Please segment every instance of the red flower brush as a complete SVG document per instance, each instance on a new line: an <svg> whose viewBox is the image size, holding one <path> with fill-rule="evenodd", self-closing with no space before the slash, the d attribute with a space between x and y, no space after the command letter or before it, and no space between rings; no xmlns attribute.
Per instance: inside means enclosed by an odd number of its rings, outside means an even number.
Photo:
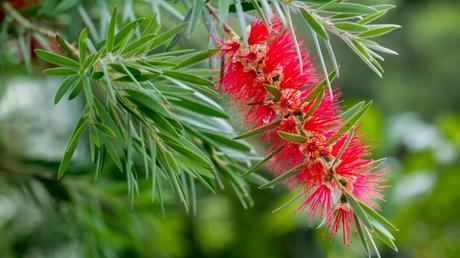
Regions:
<svg viewBox="0 0 460 258"><path fill-rule="evenodd" d="M324 91L325 82L319 83L317 73L305 47L301 52L303 69L300 69L300 61L295 48L295 42L289 33L284 30L279 20L275 19L268 30L262 21L256 19L249 28L248 45L245 46L235 37L220 41L221 53L224 63L219 88L230 96L245 118L243 123L253 127L253 131L262 132L269 147L269 152L271 168L278 177L262 188L288 178L291 186L302 187L305 200L297 211L305 210L310 219L316 216L326 220L332 239L342 227L344 243L348 245L351 240L350 231L365 224L357 225L355 203L359 209L368 209L377 208L376 200L382 200L383 176L386 170L376 170L374 161L366 158L369 154L366 147L350 121L357 120L368 107L361 105L349 120L344 121L340 115L341 111L337 103L340 96L339 92L335 90L333 98Z"/></svg>

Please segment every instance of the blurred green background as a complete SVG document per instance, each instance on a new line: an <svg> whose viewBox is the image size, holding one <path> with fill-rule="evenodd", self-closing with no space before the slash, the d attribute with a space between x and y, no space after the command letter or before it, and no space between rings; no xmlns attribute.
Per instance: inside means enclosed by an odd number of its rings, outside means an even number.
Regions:
<svg viewBox="0 0 460 258"><path fill-rule="evenodd" d="M170 201L164 218L157 204L151 204L148 190L131 206L122 174L96 180L86 174L89 169L85 146L80 146L71 174L59 183L54 180L56 168L79 110L79 103L62 103L54 107L52 99L58 80L41 77L37 71L29 75L21 60L8 60L0 72L0 257L235 257L246 258L365 257L361 242L354 240L350 247L343 247L340 237L331 241L322 237L322 229L316 229L317 222L310 226L305 215L294 213L295 206L273 213L271 211L290 198L289 190L282 187L264 191L253 189L255 206L245 211L235 196L228 189L213 195L200 188L197 215L188 215L172 196L166 196ZM401 24L403 28L383 37L382 43L399 52L400 56L386 56L384 79L379 79L339 40L334 44L341 67L341 76L334 85L343 89L345 107L359 100L373 100L374 104L363 120L362 130L373 145L375 157L388 156L387 165L392 169L388 176L390 187L386 192L386 202L382 204L383 213L401 230L396 235L399 252L395 253L381 245L382 257L451 258L460 257L460 116L460 2L456 0L399 0L387 2L398 5L385 19L389 23ZM199 35L194 35L188 43L199 46L203 42ZM298 30L301 34L303 24L299 23ZM143 182L147 190L149 182Z"/></svg>

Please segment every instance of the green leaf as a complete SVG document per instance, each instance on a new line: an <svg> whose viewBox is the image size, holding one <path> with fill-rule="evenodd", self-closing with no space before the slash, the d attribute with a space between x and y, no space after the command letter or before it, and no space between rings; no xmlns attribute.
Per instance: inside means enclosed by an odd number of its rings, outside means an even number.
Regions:
<svg viewBox="0 0 460 258"><path fill-rule="evenodd" d="M131 98L136 104L141 105L167 117L171 117L172 116L170 112L161 102L159 98L154 96L153 93L149 93L149 92L130 89L125 90Z"/></svg>
<svg viewBox="0 0 460 258"><path fill-rule="evenodd" d="M325 5L324 7L320 9L322 11L340 13L361 14L361 15L368 14L372 14L376 12L377 10L371 7L364 5L352 3L346 3L342 2L340 3L333 3Z"/></svg>
<svg viewBox="0 0 460 258"><path fill-rule="evenodd" d="M229 147L236 150L244 152L249 152L251 149L248 145L241 143L232 139L230 139L219 134L215 133L207 132L203 132L203 134L215 142L218 143L222 144L224 146Z"/></svg>
<svg viewBox="0 0 460 258"><path fill-rule="evenodd" d="M236 139L241 139L253 136L260 134L264 132L272 127L279 125L281 122L281 120L277 120L275 121L270 123L253 129L246 132L240 134L233 138Z"/></svg>
<svg viewBox="0 0 460 258"><path fill-rule="evenodd" d="M374 224L374 231L373 231L387 246L391 248L395 251L398 252L398 248L396 246L394 242L394 238L391 234L390 232L389 232L379 224Z"/></svg>
<svg viewBox="0 0 460 258"><path fill-rule="evenodd" d="M99 123L97 123L93 125L99 130L99 131L108 136L113 138L115 137L115 133L107 126L103 124Z"/></svg>
<svg viewBox="0 0 460 258"><path fill-rule="evenodd" d="M303 9L300 9L302 15L304 19L307 23L312 29L318 35L322 38L327 41L328 39L328 35L327 33L321 24L318 23L318 22L312 15L308 10L301 8Z"/></svg>
<svg viewBox="0 0 460 258"><path fill-rule="evenodd" d="M210 81L199 76L189 73L175 71L165 70L164 72L163 70L163 75L175 79L185 82L201 85L208 86L214 86L213 82Z"/></svg>
<svg viewBox="0 0 460 258"><path fill-rule="evenodd" d="M138 49L142 47L151 41L156 37L156 34L154 33L150 34L148 34L139 38L131 43L123 49L122 53L123 55L127 55Z"/></svg>
<svg viewBox="0 0 460 258"><path fill-rule="evenodd" d="M359 204L359 201L354 198L353 196L348 193L345 192L344 194L345 194L347 202L348 202L353 210L353 213L358 217L360 222L361 222L367 227L372 229L372 225L371 225L369 220L365 213Z"/></svg>
<svg viewBox="0 0 460 258"><path fill-rule="evenodd" d="M335 24L336 28L338 28L338 29L350 32L362 32L367 30L366 26L361 25L356 23L348 22L339 22Z"/></svg>
<svg viewBox="0 0 460 258"><path fill-rule="evenodd" d="M94 103L94 97L92 92L90 79L86 76L83 76L82 80L83 84L83 89L85 94L87 106L92 107Z"/></svg>
<svg viewBox="0 0 460 258"><path fill-rule="evenodd" d="M106 47L108 52L112 52L114 45L114 40L117 21L117 9L118 8L114 7L112 13L112 17L111 17L107 31L106 40Z"/></svg>
<svg viewBox="0 0 460 258"><path fill-rule="evenodd" d="M302 102L302 104L304 103L312 100L320 94L320 92L324 90L324 88L327 84L327 80L325 78L324 80L319 83L319 84L315 86L315 89L308 94L304 99ZM329 82L332 82L338 73L335 70L328 75Z"/></svg>
<svg viewBox="0 0 460 258"><path fill-rule="evenodd" d="M80 64L74 60L71 59L64 56L47 51L39 49L35 49L35 52L37 56L46 61L50 63L63 66L67 66L80 67Z"/></svg>
<svg viewBox="0 0 460 258"><path fill-rule="evenodd" d="M308 119L317 109L321 103L322 100L324 96L324 92L323 87L319 87L323 90L320 90L318 96L317 95L313 103L308 110L303 116L303 120Z"/></svg>
<svg viewBox="0 0 460 258"><path fill-rule="evenodd" d="M211 48L213 49L208 49L198 52L195 54L179 62L176 66L176 68L180 68L192 65L200 62L216 54L219 50L219 48Z"/></svg>
<svg viewBox="0 0 460 258"><path fill-rule="evenodd" d="M78 80L74 86L72 91L69 95L68 99L71 100L78 96L81 91L83 87L83 78L80 76Z"/></svg>
<svg viewBox="0 0 460 258"><path fill-rule="evenodd" d="M361 202L360 205L365 212L371 217L383 225L387 226L389 228L394 231L398 231L398 229L391 223L387 220L381 215L371 208L365 204Z"/></svg>
<svg viewBox="0 0 460 258"><path fill-rule="evenodd" d="M283 174L279 176L267 183L259 187L259 189L266 189L271 187L277 184L294 175L300 172L301 170L304 166L304 164L300 164L291 169L287 171L282 173Z"/></svg>
<svg viewBox="0 0 460 258"><path fill-rule="evenodd" d="M122 171L124 170L123 167L122 163L117 150L114 146L113 143L105 138L103 138L104 144L105 147L109 156L119 170Z"/></svg>
<svg viewBox="0 0 460 258"><path fill-rule="evenodd" d="M76 126L73 131L68 144L62 160L59 167L58 172L58 179L60 179L65 173L69 165L79 139L85 128L87 124L86 116L82 115L76 125Z"/></svg>
<svg viewBox="0 0 460 258"><path fill-rule="evenodd" d="M182 23L163 33L159 35L153 39L149 47L151 49L153 49L165 43L172 38L177 34L187 27L188 24L186 23Z"/></svg>
<svg viewBox="0 0 460 258"><path fill-rule="evenodd" d="M57 91L54 99L54 103L57 104L62 98L67 91L77 83L79 77L78 75L74 75L66 78L62 81Z"/></svg>
<svg viewBox="0 0 460 258"><path fill-rule="evenodd" d="M260 168L271 159L271 158L282 150L282 148L281 147L272 151L263 159L242 175L241 176L242 178L246 177L256 171Z"/></svg>
<svg viewBox="0 0 460 258"><path fill-rule="evenodd" d="M274 97L278 98L281 97L281 91L280 89L275 87L268 84L264 84L264 88L271 93Z"/></svg>
<svg viewBox="0 0 460 258"><path fill-rule="evenodd" d="M378 19L379 18L386 14L387 11L385 10L383 10L376 13L370 15L362 19L357 22L358 24L362 24L363 25L371 22Z"/></svg>
<svg viewBox="0 0 460 258"><path fill-rule="evenodd" d="M330 144L334 143L337 140L344 134L347 132L358 122L371 106L372 102L369 102L361 108L348 119L346 120L344 125L337 131L335 135L330 138L328 142Z"/></svg>
<svg viewBox="0 0 460 258"><path fill-rule="evenodd" d="M371 255L369 245L367 241L367 238L362 228L362 224L359 220L359 219L356 214L353 214L354 216L356 227L357 230L361 241L366 252L369 256Z"/></svg>
<svg viewBox="0 0 460 258"><path fill-rule="evenodd" d="M192 8L191 19L190 21L189 34L191 36L198 22L199 18L201 15L205 2L205 0L194 0Z"/></svg>
<svg viewBox="0 0 460 258"><path fill-rule="evenodd" d="M82 65L85 63L87 54L87 48L85 40L87 39L88 28L84 28L81 32L79 38L78 44L79 52L80 64Z"/></svg>
<svg viewBox="0 0 460 258"><path fill-rule="evenodd" d="M289 141L294 142L300 143L304 143L308 140L307 139L305 136L297 134L294 134L282 131L278 131L278 135L282 138Z"/></svg>
<svg viewBox="0 0 460 258"><path fill-rule="evenodd" d="M208 116L218 117L227 119L230 118L224 111L217 108L209 104L204 104L207 102L199 102L195 100L189 98L183 97L181 97L180 100L170 100L170 102L175 103L175 104L184 108L191 111Z"/></svg>
<svg viewBox="0 0 460 258"><path fill-rule="evenodd" d="M218 2L219 16L221 17L221 21L220 22L222 23L226 21L227 21L229 10L230 2L231 4L232 0L219 0Z"/></svg>
<svg viewBox="0 0 460 258"><path fill-rule="evenodd" d="M398 28L402 28L400 27L402 26L390 24L388 25L369 25L368 28L369 30L365 32L359 34L358 36L362 38L368 38L380 36L388 33Z"/></svg>
<svg viewBox="0 0 460 258"><path fill-rule="evenodd" d="M266 17L265 14L259 4L257 0L251 0L251 2L258 15L262 20L267 28L269 27L269 22Z"/></svg>
<svg viewBox="0 0 460 258"><path fill-rule="evenodd" d="M345 121L349 119L365 105L365 101L361 101L353 106L342 113L340 115L341 119Z"/></svg>
<svg viewBox="0 0 460 258"><path fill-rule="evenodd" d="M80 1L78 0L62 0L64 1L60 1L58 5L56 7L54 11L56 13L61 13L68 10L77 5Z"/></svg>
<svg viewBox="0 0 460 258"><path fill-rule="evenodd" d="M64 51L68 56L73 56L72 51L67 41L60 36L59 34L56 34L56 40L58 44Z"/></svg>
<svg viewBox="0 0 460 258"><path fill-rule="evenodd" d="M139 18L137 18L137 19L129 23L122 27L118 33L117 32L114 39L114 43L117 47L118 46L124 42L124 41L131 31L132 31L139 26L138 25L144 21L146 19L143 17Z"/></svg>
<svg viewBox="0 0 460 258"><path fill-rule="evenodd" d="M53 68L49 68L44 70L43 73L46 75L58 76L62 76L73 75L78 73L78 71L74 69L66 67L57 67Z"/></svg>

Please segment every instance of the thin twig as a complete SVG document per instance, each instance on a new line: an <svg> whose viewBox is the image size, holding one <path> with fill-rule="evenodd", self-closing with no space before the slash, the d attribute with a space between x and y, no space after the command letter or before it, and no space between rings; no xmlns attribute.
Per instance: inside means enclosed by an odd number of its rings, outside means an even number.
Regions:
<svg viewBox="0 0 460 258"><path fill-rule="evenodd" d="M218 22L223 24L224 30L227 33L231 34L231 36L238 37L238 36L231 27L232 26L228 25L225 21L222 21L222 20L216 9L209 3L207 3L206 6L209 12Z"/></svg>
<svg viewBox="0 0 460 258"><path fill-rule="evenodd" d="M54 40L56 40L57 33L53 31L40 27L32 23L24 17L7 1L6 1L2 3L2 6L6 13L9 15L18 23L23 27L30 30L35 31L45 36ZM79 52L77 48L72 44L66 42L71 50L72 54L76 57L78 57L79 56Z"/></svg>

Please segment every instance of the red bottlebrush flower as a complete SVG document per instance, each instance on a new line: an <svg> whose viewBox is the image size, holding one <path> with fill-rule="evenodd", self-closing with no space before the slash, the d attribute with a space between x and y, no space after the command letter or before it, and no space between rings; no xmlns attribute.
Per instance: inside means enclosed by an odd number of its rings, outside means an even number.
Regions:
<svg viewBox="0 0 460 258"><path fill-rule="evenodd" d="M344 245L349 245L351 242L351 228L355 226L355 222L354 218L353 211L348 203L340 202L335 205L335 206L332 212L327 216L328 223L328 227L331 232L330 236L331 240L337 233L340 228L342 228L343 239Z"/></svg>
<svg viewBox="0 0 460 258"><path fill-rule="evenodd" d="M310 218L319 217L326 219L332 238L342 229L345 245L351 242L350 231L355 225L353 210L343 197L345 192L372 208L377 207L375 201L383 199L381 193L384 170L368 173L373 170L373 160L366 159L368 152L359 135L355 135L348 143L346 134L334 142L329 142L344 124L339 115L341 111L338 102L340 95L338 91L334 91L334 98L326 97L319 98L319 105L315 104L317 96L308 101L303 100L316 89L313 85L318 82L315 68L305 49L301 50L302 67L295 48L295 43L291 35L284 30L279 20L273 19L271 28L266 28L263 22L259 20L254 21L249 28L248 46L244 47L236 37L219 41L222 46L221 53L224 60L223 71L219 88L231 97L237 107L242 111L243 123L255 127L273 124L264 131L264 139L270 146L268 152L277 152L271 159L271 169L279 176L286 170L297 166L298 172L289 178L290 186L301 187L306 195L305 200L298 210L307 209L307 214ZM292 141L279 136L280 131L300 136L302 140ZM334 199L340 199L332 209ZM268 92L266 85L270 86ZM329 95L325 91L323 95Z"/></svg>

